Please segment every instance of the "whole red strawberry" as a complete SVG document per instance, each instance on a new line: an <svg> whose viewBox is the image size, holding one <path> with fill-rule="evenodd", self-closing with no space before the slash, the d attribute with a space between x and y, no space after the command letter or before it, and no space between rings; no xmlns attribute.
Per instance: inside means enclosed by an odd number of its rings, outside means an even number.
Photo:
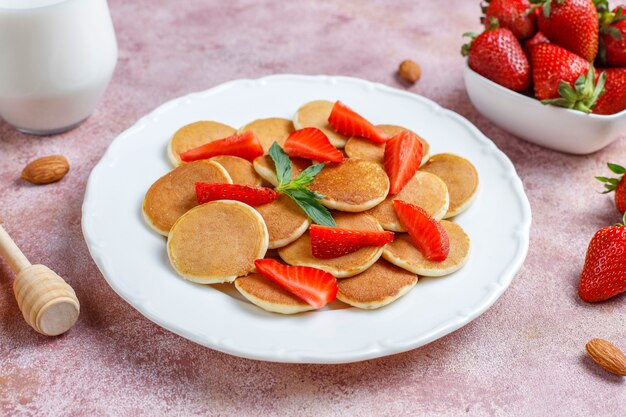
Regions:
<svg viewBox="0 0 626 417"><path fill-rule="evenodd" d="M625 214L626 212L626 168L616 164L609 163L608 167L611 171L619 176L618 178L609 178L600 176L595 178L604 183L606 189L605 193L615 192L615 201L616 207L620 213Z"/></svg>
<svg viewBox="0 0 626 417"><path fill-rule="evenodd" d="M598 70L606 73L606 83L604 88L605 92L598 100L596 105L593 109L593 113L606 115L620 112L626 109L626 68L605 68L607 69Z"/></svg>
<svg viewBox="0 0 626 417"><path fill-rule="evenodd" d="M575 108L578 102L583 100L577 96L574 89L579 78L590 71L590 64L582 58L563 48L551 43L545 43L534 46L531 53L531 60L533 68L533 79L536 98L543 101L551 99L566 100L562 102L553 101L549 103L571 108ZM592 97L585 97L589 100L584 100L585 111L590 112L590 108L596 102L591 100ZM589 81L595 81L595 72ZM573 104L568 99L575 99ZM585 77L582 81L588 81ZM579 110L583 110L582 106Z"/></svg>
<svg viewBox="0 0 626 417"><path fill-rule="evenodd" d="M580 56L590 62L594 61L598 52L599 32L599 24L596 9L593 0L530 0L531 3L541 6L541 12L538 16L538 28L550 41L559 45Z"/></svg>
<svg viewBox="0 0 626 417"><path fill-rule="evenodd" d="M519 42L513 33L507 29L496 28L488 30L479 35L467 33L464 35L474 38L470 44L463 47L462 54L468 57L468 64L474 71L498 84L514 91L524 91L530 86L530 66L527 58Z"/></svg>
<svg viewBox="0 0 626 417"><path fill-rule="evenodd" d="M606 300L626 291L626 227L622 224L602 228L593 237L589 245L582 273L578 292L581 299L588 302L597 302ZM626 214L623 220L626 224Z"/></svg>
<svg viewBox="0 0 626 417"><path fill-rule="evenodd" d="M613 11L609 11L608 0L595 0L600 23L600 39L598 57L599 64L615 67L626 67L626 19L624 6L616 7Z"/></svg>
<svg viewBox="0 0 626 417"><path fill-rule="evenodd" d="M485 15L483 19L486 28L489 28L490 22L493 18L497 19L501 28L509 29L519 39L527 39L534 35L536 31L536 17L534 13L526 15L524 13L532 7L528 0L486 0L488 6L483 6L483 11Z"/></svg>

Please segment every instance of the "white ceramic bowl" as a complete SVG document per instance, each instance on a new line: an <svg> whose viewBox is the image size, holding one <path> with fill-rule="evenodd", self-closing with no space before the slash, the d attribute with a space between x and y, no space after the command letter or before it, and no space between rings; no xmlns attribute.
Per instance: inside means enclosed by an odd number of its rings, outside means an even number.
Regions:
<svg viewBox="0 0 626 417"><path fill-rule="evenodd" d="M575 154L587 154L595 152L610 144L621 136L626 135L626 110L613 115L595 115L544 104L537 100L505 88L480 75L469 68L466 60L464 78L467 91L474 106L490 121L512 134L533 143L559 151Z"/></svg>

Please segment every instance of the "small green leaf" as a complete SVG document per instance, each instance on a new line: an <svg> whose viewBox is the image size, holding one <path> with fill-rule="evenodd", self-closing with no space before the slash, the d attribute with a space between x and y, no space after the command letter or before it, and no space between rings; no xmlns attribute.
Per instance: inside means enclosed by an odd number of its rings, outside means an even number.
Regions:
<svg viewBox="0 0 626 417"><path fill-rule="evenodd" d="M297 178L292 181L294 185L303 186L310 185L308 184L312 183L316 175L324 168L325 164L321 163L322 164L317 164L309 166L303 171L301 173Z"/></svg>
<svg viewBox="0 0 626 417"><path fill-rule="evenodd" d="M585 89L587 86L587 76L586 78L584 74L581 74L577 79L574 84L575 89L576 93L580 94L581 95L585 93ZM570 84L566 83L564 83L568 85ZM560 82L563 83L563 81Z"/></svg>
<svg viewBox="0 0 626 417"><path fill-rule="evenodd" d="M577 100L578 96L575 91L568 82L564 81L560 81L559 88L558 86L558 91L562 98L572 102L573 103Z"/></svg>
<svg viewBox="0 0 626 417"><path fill-rule="evenodd" d="M596 176L595 178L600 181L604 183L606 183L610 181L610 179L606 177L600 176Z"/></svg>
<svg viewBox="0 0 626 417"><path fill-rule="evenodd" d="M610 170L614 173L619 175L624 174L626 174L626 168L623 167L619 165L611 163L608 163L607 165Z"/></svg>
<svg viewBox="0 0 626 417"><path fill-rule="evenodd" d="M607 78L607 73L603 71L600 75L597 83L593 92L592 96L589 101L589 107L592 108L595 106L598 100L605 92L605 85Z"/></svg>
<svg viewBox="0 0 626 417"><path fill-rule="evenodd" d="M554 99L550 99L542 100L541 103L545 105L554 105L560 107L568 108L572 108L573 107L573 103L564 98L558 98Z"/></svg>
<svg viewBox="0 0 626 417"><path fill-rule="evenodd" d="M329 210L320 203L315 197L313 192L304 188L300 188L294 189L285 190L284 193L291 197L303 210L311 219L314 223L325 226L335 227L336 224Z"/></svg>
<svg viewBox="0 0 626 417"><path fill-rule="evenodd" d="M269 154L274 162L279 186L290 182L292 178L292 165L291 161L288 156L280 146L277 142L274 142L269 150Z"/></svg>
<svg viewBox="0 0 626 417"><path fill-rule="evenodd" d="M550 17L551 11L551 1L549 0L544 4L543 9L543 14L546 19L547 19Z"/></svg>

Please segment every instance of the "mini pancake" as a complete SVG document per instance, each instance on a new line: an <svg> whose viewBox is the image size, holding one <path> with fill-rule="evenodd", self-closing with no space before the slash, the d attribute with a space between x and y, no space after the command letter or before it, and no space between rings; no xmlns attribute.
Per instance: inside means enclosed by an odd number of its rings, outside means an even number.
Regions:
<svg viewBox="0 0 626 417"><path fill-rule="evenodd" d="M275 186L278 186L278 180L276 176L275 165L272 159L268 154L257 158L253 162L253 168L260 177L267 182ZM296 178L306 167L310 165L310 162L306 160L298 158L292 158L292 178Z"/></svg>
<svg viewBox="0 0 626 417"><path fill-rule="evenodd" d="M389 191L389 178L381 165L370 161L349 158L338 164L328 165L318 174L310 185L310 189L325 196L320 202L325 206L332 209L350 212L361 212L369 209L381 203L386 197Z"/></svg>
<svg viewBox="0 0 626 417"><path fill-rule="evenodd" d="M394 241L386 246L383 253L383 258L397 266L422 276L442 276L450 274L458 270L465 265L469 257L471 243L469 237L459 225L442 219L441 225L447 232L450 244L450 251L446 260L439 262L435 262L425 259L421 252L416 247L408 234L396 234Z"/></svg>
<svg viewBox="0 0 626 417"><path fill-rule="evenodd" d="M250 162L245 159L239 157L227 155L222 155L211 158L210 160L217 162L227 171L232 180L233 184L249 185L254 186L259 186L262 184L263 180L256 172Z"/></svg>
<svg viewBox="0 0 626 417"><path fill-rule="evenodd" d="M395 266L381 259L364 272L353 277L344 279L338 280L338 289L337 298L345 303L358 308L367 309L376 309L387 305L401 297L407 293L414 287L418 280L417 275Z"/></svg>
<svg viewBox="0 0 626 417"><path fill-rule="evenodd" d="M266 153L273 143L277 141L281 148L291 132L295 130L291 120L280 118L269 118L256 120L240 128L238 133L242 133L246 131L253 131L261 143Z"/></svg>
<svg viewBox="0 0 626 417"><path fill-rule="evenodd" d="M398 194L389 196L381 203L375 207L366 212L376 218L384 229L399 232L407 231L401 225L393 207L393 200L401 200L418 206L422 208L431 216L440 221L448 211L449 202L448 191L446 185L440 178L433 174L425 172L418 171L414 176L403 188Z"/></svg>
<svg viewBox="0 0 626 417"><path fill-rule="evenodd" d="M299 108L294 118L294 125L298 130L307 127L314 127L320 129L328 138L333 145L338 148L344 148L348 139L349 138L336 132L335 132L328 122L334 103L326 100L317 100L305 104Z"/></svg>
<svg viewBox="0 0 626 417"><path fill-rule="evenodd" d="M252 303L265 310L272 312L284 314L295 314L307 311L314 310L314 307L289 292L279 285L260 274L255 273L244 277L237 278L234 283L238 291L248 300Z"/></svg>
<svg viewBox="0 0 626 417"><path fill-rule="evenodd" d="M309 218L299 206L289 197L283 194L276 200L271 203L256 207L256 209L262 216L266 224L269 235L269 249L279 248L287 245L303 235L308 229L310 222Z"/></svg>
<svg viewBox="0 0 626 417"><path fill-rule="evenodd" d="M366 139L358 137L351 137L348 141L345 147L346 154L351 158L355 158L373 161L382 164L384 163L384 144L378 144ZM377 127L391 137L396 135L407 129L393 125L378 125ZM421 164L422 166L430 159L430 144L418 135L417 135L423 147L423 155Z"/></svg>
<svg viewBox="0 0 626 417"><path fill-rule="evenodd" d="M449 218L458 215L469 207L477 193L479 183L479 179L477 171L473 165L467 159L451 154L438 154L432 156L428 163L422 168L424 171L432 173L438 176L446 183L450 197L450 203L448 211L444 218Z"/></svg>
<svg viewBox="0 0 626 417"><path fill-rule="evenodd" d="M167 251L171 264L178 274L188 280L203 284L210 284L234 281L239 276L244 276L255 270L254 259L264 258L268 245L268 232L262 217L255 209L241 202L229 200L222 200L207 203L192 209L178 219L171 229L167 243Z"/></svg>
<svg viewBox="0 0 626 417"><path fill-rule="evenodd" d="M147 222L154 230L163 235L167 236L174 223L189 210L198 205L195 188L196 182L233 183L226 170L217 162L201 160L179 166L157 180L146 193L143 203L143 214Z"/></svg>
<svg viewBox="0 0 626 417"><path fill-rule="evenodd" d="M179 165L183 163L179 156L183 152L190 150L210 142L228 137L236 134L236 129L224 124L213 121L200 121L183 126L173 134L168 147L168 156L171 162L175 165Z"/></svg>
<svg viewBox="0 0 626 417"><path fill-rule="evenodd" d="M340 257L329 259L318 259L312 256L311 241L308 231L288 246L279 249L279 256L288 264L296 266L308 266L321 269L332 274L338 278L343 278L353 276L364 271L377 261L380 257L383 249L382 247L364 247L355 252ZM333 214L338 228L343 228L359 230L380 231L382 229L376 220L367 214L361 213L356 214L335 212Z"/></svg>

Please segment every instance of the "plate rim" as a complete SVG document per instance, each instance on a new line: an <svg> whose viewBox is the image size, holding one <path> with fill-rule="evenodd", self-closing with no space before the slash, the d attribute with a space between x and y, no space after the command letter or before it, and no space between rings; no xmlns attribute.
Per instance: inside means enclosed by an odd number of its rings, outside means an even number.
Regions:
<svg viewBox="0 0 626 417"><path fill-rule="evenodd" d="M81 229L91 257L105 280L118 296L145 317L157 325L180 336L206 347L235 356L256 360L286 363L331 364L350 363L393 355L421 347L453 332L466 325L484 313L501 297L523 265L528 253L532 220L531 206L521 180L511 160L492 141L467 119L454 111L445 108L433 101L418 94L359 78L346 76L283 74L275 74L253 79L247 78L228 81L205 90L192 92L167 101L140 118L131 126L116 136L93 168L87 180L81 214ZM519 203L523 221L515 229L519 250L497 281L498 285L494 286L478 304L468 309L464 309L464 313L444 322L418 337L413 337L391 346L381 346L380 342L374 341L359 349L329 354L312 351L281 350L249 351L219 340L214 340L191 333L161 317L157 317L147 310L142 303L133 303L133 297L108 277L105 256L92 239L94 234L86 220L95 184L98 180L98 174L112 157L117 147L148 123L179 104L199 96L212 95L241 83L263 86L271 81L294 80L301 82L356 83L373 91L380 90L387 93L408 97L429 107L437 113L453 118L485 145L489 150L504 166Z"/></svg>

